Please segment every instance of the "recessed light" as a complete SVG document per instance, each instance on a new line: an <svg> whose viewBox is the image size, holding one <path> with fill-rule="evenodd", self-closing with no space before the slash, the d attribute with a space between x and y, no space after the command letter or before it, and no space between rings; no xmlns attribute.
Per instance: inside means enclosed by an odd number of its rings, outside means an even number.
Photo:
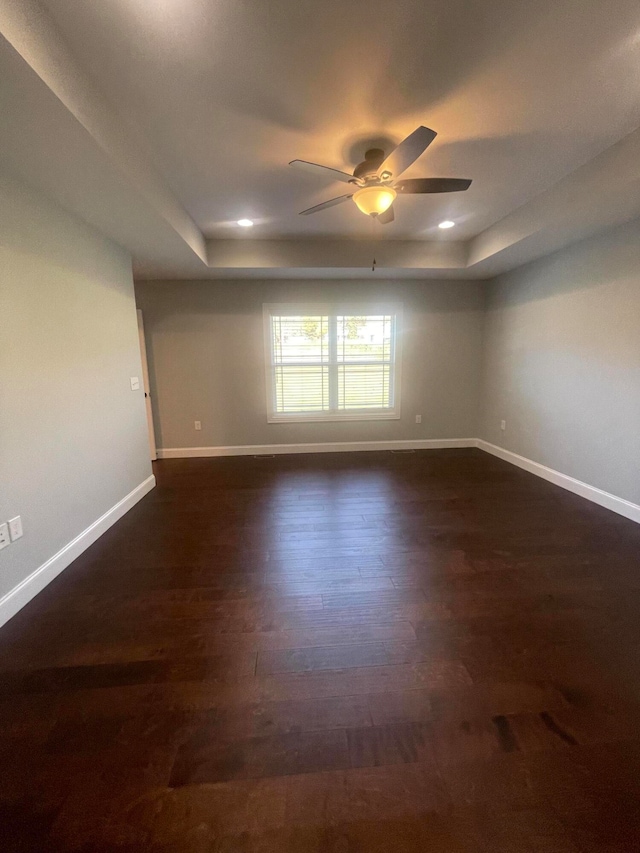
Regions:
<svg viewBox="0 0 640 853"><path fill-rule="evenodd" d="M237 222L238 225L244 227L250 227L254 224L252 220L245 218L241 219L240 218Z"/></svg>
<svg viewBox="0 0 640 853"><path fill-rule="evenodd" d="M442 222L437 226L441 229L445 230L454 227L456 223L450 220L446 220Z"/></svg>

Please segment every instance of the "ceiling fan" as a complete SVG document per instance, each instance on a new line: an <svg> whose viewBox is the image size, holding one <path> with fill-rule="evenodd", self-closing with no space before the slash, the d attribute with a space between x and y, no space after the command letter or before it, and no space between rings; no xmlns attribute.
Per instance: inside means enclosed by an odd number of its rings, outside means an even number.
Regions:
<svg viewBox="0 0 640 853"><path fill-rule="evenodd" d="M352 199L362 212L377 219L382 225L394 221L393 203L398 194L423 194L457 192L467 190L472 181L467 179L447 178L419 178L399 180L400 175L416 161L437 136L436 132L421 125L408 136L386 157L383 149L373 148L366 152L364 161L359 164L351 175L336 169L301 160L292 160L290 165L308 172L354 185L356 191L329 200L302 211L301 215L312 214Z"/></svg>

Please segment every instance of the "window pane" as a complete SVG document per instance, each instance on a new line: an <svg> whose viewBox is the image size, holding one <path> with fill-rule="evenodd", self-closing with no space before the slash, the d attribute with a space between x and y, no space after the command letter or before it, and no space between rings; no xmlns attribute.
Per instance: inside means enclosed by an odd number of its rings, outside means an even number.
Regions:
<svg viewBox="0 0 640 853"><path fill-rule="evenodd" d="M283 365L274 367L274 380L276 403L276 413L320 412L329 410L328 367L305 365Z"/></svg>
<svg viewBox="0 0 640 853"><path fill-rule="evenodd" d="M337 320L337 354L338 362L390 361L391 357L392 335L392 317L388 315L354 315L350 316L338 315Z"/></svg>
<svg viewBox="0 0 640 853"><path fill-rule="evenodd" d="M392 404L390 388L390 366L385 364L371 365L346 364L338 367L338 397L340 410L357 410L377 408L391 408Z"/></svg>
<svg viewBox="0 0 640 853"><path fill-rule="evenodd" d="M315 364L326 363L329 357L328 336L328 316L272 316L272 346L274 364L301 363Z"/></svg>

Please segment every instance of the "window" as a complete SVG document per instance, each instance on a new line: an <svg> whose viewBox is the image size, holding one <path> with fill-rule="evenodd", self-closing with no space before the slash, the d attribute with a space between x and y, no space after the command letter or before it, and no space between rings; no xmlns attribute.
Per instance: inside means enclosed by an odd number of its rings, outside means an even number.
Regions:
<svg viewBox="0 0 640 853"><path fill-rule="evenodd" d="M297 421L395 419L400 418L398 360L397 356L400 309L387 306L348 307L266 305L264 309L267 375L268 422Z"/></svg>

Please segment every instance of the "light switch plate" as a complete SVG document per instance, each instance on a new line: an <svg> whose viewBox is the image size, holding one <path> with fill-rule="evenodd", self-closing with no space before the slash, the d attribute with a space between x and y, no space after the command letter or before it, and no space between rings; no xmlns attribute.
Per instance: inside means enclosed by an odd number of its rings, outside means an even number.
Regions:
<svg viewBox="0 0 640 853"><path fill-rule="evenodd" d="M139 377L131 377L130 379L131 389L132 391L139 390L140 386L140 382Z"/></svg>
<svg viewBox="0 0 640 853"><path fill-rule="evenodd" d="M12 543L23 536L23 529L20 515L8 521L9 532Z"/></svg>
<svg viewBox="0 0 640 853"><path fill-rule="evenodd" d="M0 550L10 545L11 543L9 532L8 523L0 524Z"/></svg>

